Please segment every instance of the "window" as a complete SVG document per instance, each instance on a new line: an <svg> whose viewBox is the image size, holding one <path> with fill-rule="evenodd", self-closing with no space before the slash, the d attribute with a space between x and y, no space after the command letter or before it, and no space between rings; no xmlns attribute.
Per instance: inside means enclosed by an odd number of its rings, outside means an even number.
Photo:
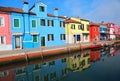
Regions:
<svg viewBox="0 0 120 81"><path fill-rule="evenodd" d="M66 69L62 69L62 74L64 77L67 73L67 69L65 68Z"/></svg>
<svg viewBox="0 0 120 81"><path fill-rule="evenodd" d="M48 34L48 41L53 41L54 39L54 38L53 34Z"/></svg>
<svg viewBox="0 0 120 81"><path fill-rule="evenodd" d="M55 65L55 61L51 61L50 63L49 61L49 66L54 66Z"/></svg>
<svg viewBox="0 0 120 81"><path fill-rule="evenodd" d="M35 77L35 81L40 81L40 76L38 75L36 76Z"/></svg>
<svg viewBox="0 0 120 81"><path fill-rule="evenodd" d="M84 24L81 24L81 30L84 30Z"/></svg>
<svg viewBox="0 0 120 81"><path fill-rule="evenodd" d="M39 64L35 64L34 67L34 69L40 69L41 68Z"/></svg>
<svg viewBox="0 0 120 81"><path fill-rule="evenodd" d="M5 44L5 37L4 36L0 36L0 44Z"/></svg>
<svg viewBox="0 0 120 81"><path fill-rule="evenodd" d="M40 12L44 12L45 10L45 8L43 6L39 6L39 10Z"/></svg>
<svg viewBox="0 0 120 81"><path fill-rule="evenodd" d="M85 35L85 40L88 40L88 35Z"/></svg>
<svg viewBox="0 0 120 81"><path fill-rule="evenodd" d="M66 62L66 58L62 58L62 63Z"/></svg>
<svg viewBox="0 0 120 81"><path fill-rule="evenodd" d="M60 21L60 27L65 27L65 22L64 21Z"/></svg>
<svg viewBox="0 0 120 81"><path fill-rule="evenodd" d="M40 24L41 26L45 26L45 19L40 19Z"/></svg>
<svg viewBox="0 0 120 81"><path fill-rule="evenodd" d="M4 26L4 17L0 17L0 26Z"/></svg>
<svg viewBox="0 0 120 81"><path fill-rule="evenodd" d="M56 72L52 72L50 75L51 80L55 79L56 77Z"/></svg>
<svg viewBox="0 0 120 81"><path fill-rule="evenodd" d="M25 67L21 67L23 68L18 68L16 72L16 74L20 74L25 73Z"/></svg>
<svg viewBox="0 0 120 81"><path fill-rule="evenodd" d="M38 42L38 38L37 35L33 35L33 42Z"/></svg>
<svg viewBox="0 0 120 81"><path fill-rule="evenodd" d="M14 19L14 27L15 27L19 28L20 26L19 27L20 23L19 19Z"/></svg>
<svg viewBox="0 0 120 81"><path fill-rule="evenodd" d="M54 26L54 24L53 20L48 20L48 26Z"/></svg>
<svg viewBox="0 0 120 81"><path fill-rule="evenodd" d="M32 28L36 28L36 20L32 20Z"/></svg>
<svg viewBox="0 0 120 81"><path fill-rule="evenodd" d="M71 29L75 29L75 24L72 24L71 27Z"/></svg>
<svg viewBox="0 0 120 81"><path fill-rule="evenodd" d="M65 34L61 34L60 37L61 40L65 40L66 38L65 39Z"/></svg>
<svg viewBox="0 0 120 81"><path fill-rule="evenodd" d="M44 81L48 81L48 74L45 74L44 79Z"/></svg>

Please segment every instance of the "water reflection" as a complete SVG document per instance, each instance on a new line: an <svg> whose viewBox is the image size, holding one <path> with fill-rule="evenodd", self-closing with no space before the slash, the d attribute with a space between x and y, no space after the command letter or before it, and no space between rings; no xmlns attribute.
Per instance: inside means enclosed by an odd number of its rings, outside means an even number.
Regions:
<svg viewBox="0 0 120 81"><path fill-rule="evenodd" d="M107 48L109 47L98 50L86 50L82 52L78 52L70 54L56 56L54 57L47 57L42 60L42 61L38 59L38 60L29 64L25 66L25 65L21 67L17 68L15 68L12 70L6 69L8 70L3 71L3 67L2 70L0 73L0 81L70 81L71 78L75 78L74 76L72 77L70 76L74 73L80 72L79 73L86 71L84 70L88 70L88 73L90 73L89 70L90 69L92 68L92 63L99 62L100 60L104 61L106 58L106 57L108 58L112 56L116 56L119 53L118 48L114 47L110 48ZM83 80L85 79L82 79L86 76L82 76L82 78L78 78L81 76L78 76L76 80L76 81ZM90 81L92 80L88 80L86 81ZM33 64L34 62L34 65L30 65ZM73 74L76 75L78 74ZM80 73L79 75L81 75ZM89 74L88 76L90 76Z"/></svg>

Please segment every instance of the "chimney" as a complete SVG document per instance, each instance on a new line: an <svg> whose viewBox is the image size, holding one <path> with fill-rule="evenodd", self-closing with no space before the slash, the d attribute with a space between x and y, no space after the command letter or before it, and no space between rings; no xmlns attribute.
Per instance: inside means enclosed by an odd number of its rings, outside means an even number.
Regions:
<svg viewBox="0 0 120 81"><path fill-rule="evenodd" d="M29 9L28 8L28 4L30 3L26 2L23 2L23 11L26 13L28 13Z"/></svg>
<svg viewBox="0 0 120 81"><path fill-rule="evenodd" d="M58 8L54 8L54 16L58 16Z"/></svg>

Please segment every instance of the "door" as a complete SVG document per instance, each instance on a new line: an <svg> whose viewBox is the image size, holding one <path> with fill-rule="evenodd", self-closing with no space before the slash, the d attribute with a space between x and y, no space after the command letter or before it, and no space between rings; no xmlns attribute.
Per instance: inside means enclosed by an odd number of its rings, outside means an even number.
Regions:
<svg viewBox="0 0 120 81"><path fill-rule="evenodd" d="M15 36L15 48L18 49L22 48L21 45L21 41L20 36Z"/></svg>
<svg viewBox="0 0 120 81"><path fill-rule="evenodd" d="M41 38L41 46L45 46L45 37L43 35Z"/></svg>

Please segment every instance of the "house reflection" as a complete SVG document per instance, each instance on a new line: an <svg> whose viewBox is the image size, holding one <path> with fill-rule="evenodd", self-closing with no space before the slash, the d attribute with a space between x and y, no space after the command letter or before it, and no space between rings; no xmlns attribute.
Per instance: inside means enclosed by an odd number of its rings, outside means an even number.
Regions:
<svg viewBox="0 0 120 81"><path fill-rule="evenodd" d="M66 58L61 58L63 59L60 59L53 61L52 60L48 62L40 63L42 64L37 64L30 66L23 66L25 67L15 69L15 81L52 81L50 80L54 81L64 78L67 76L66 62Z"/></svg>
<svg viewBox="0 0 120 81"><path fill-rule="evenodd" d="M87 51L77 55L73 56L67 58L67 68L72 71L74 72L79 71L81 71L90 67L89 58L90 60L90 50L87 50Z"/></svg>
<svg viewBox="0 0 120 81"><path fill-rule="evenodd" d="M91 50L90 53L90 61L93 62L100 60L100 50Z"/></svg>

